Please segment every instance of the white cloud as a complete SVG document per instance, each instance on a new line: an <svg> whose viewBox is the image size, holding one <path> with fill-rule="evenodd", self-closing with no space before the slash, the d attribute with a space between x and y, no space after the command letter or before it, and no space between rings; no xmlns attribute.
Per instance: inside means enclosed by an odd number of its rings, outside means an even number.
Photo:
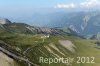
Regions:
<svg viewBox="0 0 100 66"><path fill-rule="evenodd" d="M58 4L54 7L57 8L89 8L93 7L100 6L100 1L98 0L87 0L78 4L73 3L65 4Z"/></svg>
<svg viewBox="0 0 100 66"><path fill-rule="evenodd" d="M87 8L96 6L100 4L98 0L86 0L86 2L84 2L80 3L80 6L83 7L87 7Z"/></svg>
<svg viewBox="0 0 100 66"><path fill-rule="evenodd" d="M71 4L58 4L54 7L57 8L75 8L77 6L73 3L69 3Z"/></svg>

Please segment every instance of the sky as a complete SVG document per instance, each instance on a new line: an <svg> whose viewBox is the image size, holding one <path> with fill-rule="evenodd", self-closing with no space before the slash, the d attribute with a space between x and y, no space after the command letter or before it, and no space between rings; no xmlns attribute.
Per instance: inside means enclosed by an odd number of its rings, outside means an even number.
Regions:
<svg viewBox="0 0 100 66"><path fill-rule="evenodd" d="M7 7L11 7L9 6L13 7L11 6L16 7L14 6L19 7L19 6L22 7L20 6L24 7L23 6L35 8L44 7L52 7L57 4L60 3L72 3L70 2L78 3L84 0L0 0L0 6Z"/></svg>
<svg viewBox="0 0 100 66"><path fill-rule="evenodd" d="M6 10L11 11L17 11L21 10L19 11L27 10L31 10L39 8L54 8L52 7L57 8L68 8L83 7L88 7L97 5L99 2L99 0L0 0L0 10L5 12Z"/></svg>
<svg viewBox="0 0 100 66"><path fill-rule="evenodd" d="M0 0L0 17L4 16L5 18L5 14L7 16L17 15L15 16L19 15L23 15L27 14L25 15L31 14L38 11L38 12L42 12L43 10L45 11L48 10L46 11L50 11L54 10L59 9L58 5L62 6L65 5L69 4L70 5L69 3L73 3L72 2L77 4L78 3L82 2L80 1L85 1L83 0Z"/></svg>

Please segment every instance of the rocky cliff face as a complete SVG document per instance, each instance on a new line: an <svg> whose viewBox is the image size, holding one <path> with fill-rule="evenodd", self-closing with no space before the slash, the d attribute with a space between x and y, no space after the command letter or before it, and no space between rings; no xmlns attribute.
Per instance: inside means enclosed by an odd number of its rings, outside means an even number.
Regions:
<svg viewBox="0 0 100 66"><path fill-rule="evenodd" d="M0 24L10 24L12 22L7 19L5 18L0 18Z"/></svg>
<svg viewBox="0 0 100 66"><path fill-rule="evenodd" d="M14 64L14 60L11 58L7 56L7 55L0 51L0 66L16 66Z"/></svg>

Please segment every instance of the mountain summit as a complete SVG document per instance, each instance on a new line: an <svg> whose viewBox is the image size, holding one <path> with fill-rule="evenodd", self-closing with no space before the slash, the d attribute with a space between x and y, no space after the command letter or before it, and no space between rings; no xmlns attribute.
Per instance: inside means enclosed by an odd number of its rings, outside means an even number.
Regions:
<svg viewBox="0 0 100 66"><path fill-rule="evenodd" d="M7 19L5 18L0 18L0 24L10 24L12 22Z"/></svg>

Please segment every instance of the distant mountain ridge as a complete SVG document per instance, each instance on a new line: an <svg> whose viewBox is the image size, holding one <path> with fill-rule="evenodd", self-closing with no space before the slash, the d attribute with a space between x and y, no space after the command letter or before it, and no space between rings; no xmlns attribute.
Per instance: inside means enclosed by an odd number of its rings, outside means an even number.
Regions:
<svg viewBox="0 0 100 66"><path fill-rule="evenodd" d="M74 31L81 35L86 35L84 36L89 35L93 35L98 33L99 31L100 33L100 12L78 12L76 13L70 13L65 15L65 16L64 18L63 16L64 20L62 18L62 21L60 22L55 22L54 24L58 23L57 27L58 26L62 26L61 27L65 26L68 27Z"/></svg>
<svg viewBox="0 0 100 66"><path fill-rule="evenodd" d="M55 30L54 28L56 27L61 27L61 28L64 28L64 27L70 28L72 31L76 32L78 34L83 36L90 36L90 35L95 35L100 32L100 11L80 11L80 12L52 12L52 13L48 13L48 14L33 14L33 16L31 16L30 20L32 20L33 23L30 24L34 25L34 23L36 23L42 26L42 27L40 27L40 28L38 27L37 29L36 27L33 28L32 26L31 27L25 27L25 29L28 29L29 30L29 33L31 30L33 30L34 33L34 28L36 29L36 31L39 31L40 30L42 33L43 31L48 29L48 30L51 30L51 29L49 29L49 28L53 28ZM46 27L46 29L45 28L42 28L42 27ZM48 26L49 28L47 28ZM52 30L51 32L53 32ZM8 21L9 24L9 21ZM32 28L32 29L29 29ZM13 24L14 25L14 23ZM40 29L41 29L41 30ZM49 31L50 32L50 31ZM27 33L27 32L26 33Z"/></svg>
<svg viewBox="0 0 100 66"><path fill-rule="evenodd" d="M59 12L51 13L44 15L40 15L41 16L44 18L39 17L39 14L38 13L37 17L34 16L35 21L32 22L41 22L45 25L43 26L56 27L68 27L79 34L84 36L98 34L96 33L100 32L100 11L82 11L78 12L67 12L69 13L65 12Z"/></svg>
<svg viewBox="0 0 100 66"><path fill-rule="evenodd" d="M58 27L54 28L42 27L31 26L27 24L23 23L15 23L14 21L14 23L10 21L9 22L8 18L6 22L6 18L5 20L5 24L4 22L3 24L1 20L0 31L1 34L5 33L9 33L20 34L29 34L33 35L38 34L44 34L48 35L46 34L53 35L71 35L78 36L76 32L72 31L71 29L66 27L67 28L61 28L63 27L57 28Z"/></svg>
<svg viewBox="0 0 100 66"><path fill-rule="evenodd" d="M23 22L34 26L45 27L55 28L56 27L67 27L71 29L79 34L83 36L94 35L98 33L99 31L100 33L100 18L99 20L100 16L100 10L90 10L92 11L87 10L77 11L79 10L75 11L72 11L70 12L66 10L67 11L56 11L45 13L43 13L37 12L30 15L23 16L19 17L6 17L13 21L18 22L16 21L21 22Z"/></svg>

